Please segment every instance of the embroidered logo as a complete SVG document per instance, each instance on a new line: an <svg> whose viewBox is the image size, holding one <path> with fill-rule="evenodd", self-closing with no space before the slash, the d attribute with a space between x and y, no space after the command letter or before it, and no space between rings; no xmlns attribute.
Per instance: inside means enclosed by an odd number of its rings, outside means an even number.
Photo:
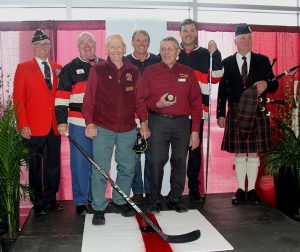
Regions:
<svg viewBox="0 0 300 252"><path fill-rule="evenodd" d="M126 76L126 80L128 81L132 81L132 74L131 73L127 73Z"/></svg>
<svg viewBox="0 0 300 252"><path fill-rule="evenodd" d="M77 69L76 72L78 74L84 74L84 72L85 74L84 69Z"/></svg>
<svg viewBox="0 0 300 252"><path fill-rule="evenodd" d="M182 82L180 83L185 82L186 82L187 77L188 79L188 74L180 73L178 78L178 82Z"/></svg>

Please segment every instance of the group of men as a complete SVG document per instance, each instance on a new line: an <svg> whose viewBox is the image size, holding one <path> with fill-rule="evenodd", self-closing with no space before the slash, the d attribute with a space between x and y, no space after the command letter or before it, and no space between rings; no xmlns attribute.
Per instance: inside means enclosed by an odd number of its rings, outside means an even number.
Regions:
<svg viewBox="0 0 300 252"><path fill-rule="evenodd" d="M128 195L133 191L133 200L140 200L143 196L150 197L152 204L148 211L152 213L160 213L164 199L161 194L164 167L169 158L169 149L171 145L171 164L170 191L168 195L168 208L182 213L188 210L181 201L186 175L188 175L189 197L197 203L204 203L204 199L199 192L199 173L201 165L201 145L204 120L208 111L209 101L209 80L217 84L220 80L217 113L219 127L225 127L222 149L236 154L235 165L239 187L231 203L240 204L247 200L259 205L259 199L255 191L255 184L259 163L257 153L267 151L270 146L270 125L265 115L259 111L253 111L256 115L248 134L239 134L239 100L248 89L256 96L275 91L278 85L276 81L269 81L273 75L268 58L251 52L252 33L249 26L245 24L237 26L235 40L237 47L237 53L221 62L221 55L214 41L209 41L208 49L198 46L197 23L190 19L185 19L180 26L181 45L174 37L167 37L161 40L158 56L148 52L150 41L149 34L143 30L135 31L132 36L133 53L126 56L126 45L121 35L114 34L107 37L105 45L107 60L102 60L96 56L96 41L94 35L86 31L80 34L77 41L79 56L63 67L49 60L50 46L50 38L42 31L38 29L32 39L32 46L35 59L18 65L14 83L14 99L17 109L18 127L22 136L26 141L33 154L29 166L29 183L34 192L31 197L36 215L45 215L50 208L61 212L63 206L56 201L56 194L59 188L60 172L60 135L70 134L82 147L109 174L114 147L117 166L116 184ZM126 217L132 216L136 213L117 191L113 190L111 202L105 196L107 181L71 143L70 152L73 197L77 214L82 215L90 212L94 214L92 222L95 226L105 224L105 211L109 205L117 212ZM136 154L132 148L136 139L137 131L148 141L148 148L145 154L144 177L142 180L141 160L140 154ZM246 175L248 179L248 192L246 196L245 179ZM225 120L226 103L228 103L228 113ZM189 152L188 167L186 167L186 157Z"/></svg>

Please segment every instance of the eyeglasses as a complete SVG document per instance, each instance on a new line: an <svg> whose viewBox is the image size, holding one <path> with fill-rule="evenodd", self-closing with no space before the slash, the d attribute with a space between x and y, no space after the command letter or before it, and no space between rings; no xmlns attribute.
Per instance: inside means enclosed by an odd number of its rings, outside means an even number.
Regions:
<svg viewBox="0 0 300 252"><path fill-rule="evenodd" d="M163 52L172 52L176 50L178 50L178 48L173 47L169 47L165 48L167 47L164 47L160 48L160 51Z"/></svg>
<svg viewBox="0 0 300 252"><path fill-rule="evenodd" d="M81 46L87 46L85 45L91 46L95 45L96 42L92 40L84 41L85 40L81 40L77 43Z"/></svg>
<svg viewBox="0 0 300 252"><path fill-rule="evenodd" d="M51 44L47 42L45 43L35 42L37 43L33 43L33 46L35 46L39 48L45 47L49 47L50 45Z"/></svg>

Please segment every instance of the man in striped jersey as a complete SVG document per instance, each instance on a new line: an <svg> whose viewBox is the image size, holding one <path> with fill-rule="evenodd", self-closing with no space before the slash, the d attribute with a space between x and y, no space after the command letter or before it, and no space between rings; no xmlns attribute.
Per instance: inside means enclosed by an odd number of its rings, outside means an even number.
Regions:
<svg viewBox="0 0 300 252"><path fill-rule="evenodd" d="M198 46L198 36L197 23L190 19L186 19L180 24L181 50L178 60L179 63L189 66L194 70L199 84L201 88L202 98L203 119L200 125L199 135L200 141L199 147L193 150L189 149L189 158L187 170L189 193L190 198L199 203L204 203L204 199L199 192L199 175L201 164L201 148L204 118L207 118L207 114L209 109L209 89L210 57L211 54L212 58L212 83L217 83L221 80L223 73L221 61L221 54L217 48L215 41L211 40L208 44L208 49Z"/></svg>
<svg viewBox="0 0 300 252"><path fill-rule="evenodd" d="M76 139L89 155L93 155L92 146L92 140L85 136L85 121L81 113L81 109L87 81L91 65L102 60L97 57L95 53L96 47L96 41L92 33L87 32L83 32L78 36L77 44L80 55L64 66L60 74L59 79L58 89L56 93L55 105L55 109L58 126L58 130L61 135L65 135L68 131L72 137ZM90 179L91 165L87 159L77 150L75 146L70 145L70 161L72 180L72 185L73 199L76 206L76 213L80 215L85 215L88 211L87 205L89 200L91 200L90 189Z"/></svg>

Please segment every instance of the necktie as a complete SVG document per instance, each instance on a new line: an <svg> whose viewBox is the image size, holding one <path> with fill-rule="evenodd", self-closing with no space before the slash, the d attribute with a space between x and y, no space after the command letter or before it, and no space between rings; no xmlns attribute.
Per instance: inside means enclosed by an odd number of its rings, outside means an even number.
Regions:
<svg viewBox="0 0 300 252"><path fill-rule="evenodd" d="M248 76L247 67L247 63L246 59L248 59L244 56L242 57L243 61L241 72L241 75L243 83L246 84Z"/></svg>
<svg viewBox="0 0 300 252"><path fill-rule="evenodd" d="M50 91L52 87L51 78L50 68L47 62L45 61L41 63L44 65L44 70L45 80L47 85Z"/></svg>

